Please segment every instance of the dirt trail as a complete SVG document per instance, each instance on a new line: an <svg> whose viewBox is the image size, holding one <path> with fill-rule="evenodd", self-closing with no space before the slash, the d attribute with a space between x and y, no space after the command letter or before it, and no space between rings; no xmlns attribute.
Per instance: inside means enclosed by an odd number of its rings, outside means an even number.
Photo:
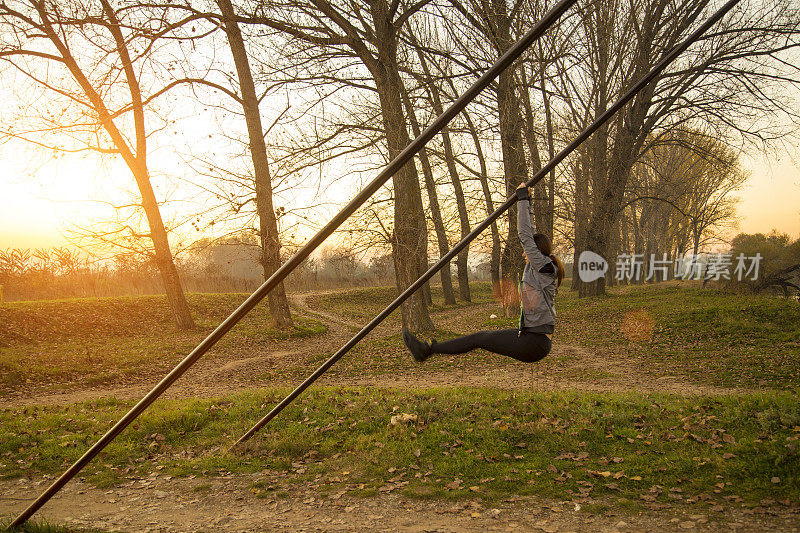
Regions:
<svg viewBox="0 0 800 533"><path fill-rule="evenodd" d="M578 390L598 392L656 392L686 395L712 395L736 393L740 390L693 383L685 376L675 374L656 377L643 373L642 368L621 354L597 353L583 347L559 343L556 334L553 350L545 361L558 360L559 364L508 364L500 366L486 365L476 369L454 364L438 372L424 372L424 367L400 374L373 375L353 377L321 378L321 383L381 387L423 387L490 386L511 389L540 390ZM289 295L296 314L321 320L329 328L325 334L313 337L284 339L258 352L232 353L202 358L164 394L163 398L177 398L219 396L250 388L273 384L263 379L264 367L279 367L282 361L294 362L304 355L317 353L331 355L365 324L308 305L309 298L330 294L337 291L313 291ZM127 386L98 386L53 392L30 394L26 392L13 396L4 397L2 403L7 406L26 405L68 404L112 396L119 399L139 399L151 389L159 378L137 382ZM495 304L487 303L466 308L446 310L435 315L435 322L455 331L470 331L492 313L497 311ZM365 341L397 333L395 325L383 323L367 336ZM450 358L457 364L457 357Z"/></svg>
<svg viewBox="0 0 800 533"><path fill-rule="evenodd" d="M330 330L334 330L340 333L345 333L345 327L360 329L365 325L348 318L329 313L319 308L312 309L307 302L309 298L335 294L342 291L334 290L322 290L318 291L311 291L307 292L290 294L289 297L295 308L300 310L302 314L314 316L324 319Z"/></svg>
<svg viewBox="0 0 800 533"><path fill-rule="evenodd" d="M41 510L37 517L74 527L99 528L110 531L151 532L156 531L191 532L209 529L228 531L393 531L426 532L507 531L563 532L706 531L799 531L800 515L797 510L780 507L759 508L749 513L741 509L728 509L710 514L684 507L624 516L609 512L599 515L583 512L579 502L521 498L486 504L479 500L456 502L410 500L391 493L367 498L352 497L338 493L322 495L311 487L297 486L287 487L288 496L279 498L258 498L251 489L254 482L265 478L257 475L188 479L157 475L142 479L132 479L118 487L103 490L79 481L69 484ZM0 515L18 514L51 480L0 481Z"/></svg>
<svg viewBox="0 0 800 533"><path fill-rule="evenodd" d="M304 316L308 316L322 320L329 329L326 333L315 337L286 339L277 341L269 348L262 349L260 353L249 352L244 354L234 352L224 357L203 357L164 393L163 398L203 397L224 395L252 387L267 384L260 378L265 362L279 367L281 359L291 360L302 354L315 353L332 353L351 337L353 328L362 326L344 318L310 308L306 302L309 297L329 294L335 291L315 291L290 295L295 313ZM129 400L142 398L157 382L160 378L147 381L140 381L127 386L98 386L35 394L24 393L3 398L3 405L10 407L20 405L64 405L112 396L119 399Z"/></svg>

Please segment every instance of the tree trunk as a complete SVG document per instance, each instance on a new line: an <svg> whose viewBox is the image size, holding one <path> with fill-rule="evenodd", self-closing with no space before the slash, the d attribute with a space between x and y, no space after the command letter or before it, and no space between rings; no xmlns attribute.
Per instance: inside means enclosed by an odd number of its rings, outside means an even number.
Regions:
<svg viewBox="0 0 800 533"><path fill-rule="evenodd" d="M522 103L525 116L525 138L531 158L531 166L530 171L531 175L535 174L543 167L538 147L534 116L530 98L530 92L524 66L520 70L522 78L522 85L520 89ZM546 180L542 179L534 186L532 204L534 217L535 231L544 232L548 222L548 213L549 203ZM549 234L552 238L552 228ZM549 224L552 226L552 219Z"/></svg>
<svg viewBox="0 0 800 533"><path fill-rule="evenodd" d="M238 24L234 20L234 11L230 0L217 0L225 21L225 29L237 72L241 94L243 112L245 116L254 171L257 214L259 219L259 231L261 250L261 261L265 281L280 267L280 243L277 222L272 201L272 191L268 160L257 97L245 46ZM293 325L283 281L268 294L268 302L272 319L279 328L288 328Z"/></svg>
<svg viewBox="0 0 800 533"><path fill-rule="evenodd" d="M537 43L539 51L539 61L540 87L542 94L546 125L546 132L548 151L548 159L553 160L555 156L555 145L552 113L549 96L546 87L546 77L545 75L546 65L542 48L541 39ZM546 211L545 225L541 230L554 239L555 196L555 169L549 173L547 189L548 207Z"/></svg>
<svg viewBox="0 0 800 533"><path fill-rule="evenodd" d="M142 203L148 223L153 244L156 262L163 282L167 299L177 326L183 329L190 329L195 327L191 314L171 252L166 231L149 177L146 166L142 164L133 169L134 176L142 197Z"/></svg>
<svg viewBox="0 0 800 533"><path fill-rule="evenodd" d="M386 136L389 159L394 159L410 143L402 107L402 84L397 63L397 41L396 30L389 18L390 14L386 0L375 0L370 7L376 34L377 60L368 62L376 87L380 102L383 125ZM409 161L402 169L393 176L393 183L395 198L393 251L395 258L397 288L402 292L418 278L419 256L426 256L425 246L427 229L425 222L418 177L413 161ZM433 326L423 294L418 291L405 301L401 308L404 327L415 332L433 331Z"/></svg>
<svg viewBox="0 0 800 533"><path fill-rule="evenodd" d="M462 240L471 232L468 213L464 194L457 171L455 167L454 158L451 142L447 128L442 131L444 139L445 158L453 186L459 217L461 236ZM469 245L458 254L456 263L458 280L459 292L460 298L470 303L471 299L469 281L469 269L468 265L469 251ZM437 110L437 115L441 113Z"/></svg>
<svg viewBox="0 0 800 533"><path fill-rule="evenodd" d="M194 328L194 324L172 256L165 227L152 186L146 161L147 143L143 103L139 82L135 72L125 40L113 9L107 0L100 0L104 11L110 22L108 27L114 38L131 95L136 144L135 153L128 145L124 136L117 128L101 96L94 88L78 65L67 46L62 44L58 36L49 24L45 23L47 35L62 54L66 65L91 102L101 121L132 173L139 189L142 199L142 204L150 230L150 236L153 243L156 261L164 284L165 292L177 326L184 329ZM44 20L43 4L38 8Z"/></svg>
<svg viewBox="0 0 800 533"><path fill-rule="evenodd" d="M635 204L631 204L631 218L634 234L634 244L633 255L644 254L644 240L642 236L642 225L635 209ZM630 282L632 284L636 283L636 279L631 279Z"/></svg>
<svg viewBox="0 0 800 533"><path fill-rule="evenodd" d="M449 245L442 217L432 169L427 153L427 149L423 147L418 154L421 162L426 190L429 201L429 206L439 249L440 257L444 256L449 250ZM452 305L456 303L453 291L450 263L444 265L440 271L443 295L445 305ZM416 115L405 87L402 94L407 114L411 124L413 134L418 137L421 131Z"/></svg>
<svg viewBox="0 0 800 533"><path fill-rule="evenodd" d="M424 253L419 255L418 262L418 270L417 277L420 277L427 271L429 263L429 258L427 254L428 241L427 230L425 231L425 239L423 247L425 251ZM420 290L427 305L430 306L433 304L431 288L430 287L430 281L426 281L422 286Z"/></svg>
<svg viewBox="0 0 800 533"><path fill-rule="evenodd" d="M585 248L598 254L608 261L610 231L613 225L609 217L614 215L609 213L600 213L600 209L608 209L607 205L603 204L598 198L605 191L608 169L607 162L609 138L609 126L606 122L592 136L588 141L589 167L586 174L592 178L592 194L594 198L592 215L587 226ZM595 78L597 96L594 107L594 116L598 117L606 111L609 101L609 89L608 70L610 51L610 25L607 19L608 15L602 4L596 4L588 16L594 19L590 24L596 31L596 40L592 60L596 69ZM591 287L586 287L584 281L578 280L578 291L580 296L591 296L605 293L606 278L602 277L597 281L590 283ZM595 226L597 217L602 217L603 231L605 232L600 240L598 236L599 228Z"/></svg>
<svg viewBox="0 0 800 533"><path fill-rule="evenodd" d="M630 253L630 233L628 228L629 224L629 220L624 211L620 219L620 251L624 253Z"/></svg>
<svg viewBox="0 0 800 533"><path fill-rule="evenodd" d="M650 274L652 254L655 254L654 245L651 228L652 228L652 221L648 221L648 225L645 227L648 229L644 255L642 263L643 276L643 282L654 282L656 281L655 277L648 280L647 278Z"/></svg>
<svg viewBox="0 0 800 533"><path fill-rule="evenodd" d="M441 132L443 143L445 161L454 190L460 225L460 234L462 239L470 233L470 223L463 190L455 164L455 160L450 136L449 129L446 125ZM458 254L456 262L460 298L466 301L471 301L468 270L469 247L467 246ZM431 82L428 85L435 115L440 116L444 112L438 88L433 81L423 55L420 51L419 55L424 73Z"/></svg>
<svg viewBox="0 0 800 533"><path fill-rule="evenodd" d="M622 253L629 254L630 252L630 233L628 228L629 222L628 218L624 210L620 218L620 243L618 251ZM621 285L627 284L624 278L616 281ZM612 272L616 278L616 268Z"/></svg>
<svg viewBox="0 0 800 533"><path fill-rule="evenodd" d="M622 209L622 201L635 157L634 154L638 153L637 145L640 141L635 132L638 132L638 123L635 116L627 118L625 126L620 126L617 130L617 137L608 166L608 178L600 189L595 192L595 207L587 233L587 248L603 257L608 261L613 251L613 233L617 219ZM602 277L596 281L579 285L579 297L605 295L606 278Z"/></svg>
<svg viewBox="0 0 800 533"><path fill-rule="evenodd" d="M486 161L482 148L477 130L467 112L462 112L467 124L475 146L476 152L480 167L479 179L485 199L487 216L495 211L488 181L488 173ZM490 258L490 273L493 297L497 298L501 298L500 274L501 246L499 232L496 222L491 223L492 244Z"/></svg>
<svg viewBox="0 0 800 533"><path fill-rule="evenodd" d="M648 113L653 103L653 98L657 85L657 80L653 80L634 97L633 101L616 114L614 126L614 142L612 148L596 149L596 162L603 167L593 168L593 172L604 179L594 187L594 211L589 230L589 248L606 258L613 251L610 240L615 221L623 209L623 199L633 166L639 157L647 135L652 131L654 118L648 119ZM637 26L636 32L637 46L628 71L627 84L639 79L654 65L654 40L663 22L661 18L669 2L664 1L643 12L641 21ZM598 48L598 60L600 89L602 93L598 101L605 105L608 97L608 87L605 74L608 63L607 46L600 44ZM669 49L701 11L696 9L691 15L676 19L673 30L668 36L668 42L661 43L665 49ZM605 291L605 278L596 282L580 285L579 296L603 295ZM605 13L601 13L605 18L597 24L600 40L604 43L612 24ZM607 132L601 137L597 136L606 128L602 128L593 134L595 138L608 139ZM595 4L602 8L603 4Z"/></svg>
<svg viewBox="0 0 800 533"><path fill-rule="evenodd" d="M524 125L520 112L521 105L516 93L514 67L509 67L499 75L497 85L497 97L500 132L507 197L512 195L520 183L527 180L528 172L522 135ZM501 257L501 285L504 296L504 307L507 317L519 314L519 300L517 294L517 286L524 263L522 246L517 233L517 220L516 203L508 211L508 231L506 244ZM491 17L494 21L495 36L498 54L505 53L511 45L510 20L507 10L505 0L491 0Z"/></svg>
<svg viewBox="0 0 800 533"><path fill-rule="evenodd" d="M575 241L573 260L573 268L571 290L578 290L581 283L578 273L579 257L581 252L586 249L586 233L590 215L589 190L589 179L588 172L589 168L588 159L588 147L584 142L584 146L579 149L579 157L575 174L576 178L574 199L573 199L575 215L574 226L574 237Z"/></svg>

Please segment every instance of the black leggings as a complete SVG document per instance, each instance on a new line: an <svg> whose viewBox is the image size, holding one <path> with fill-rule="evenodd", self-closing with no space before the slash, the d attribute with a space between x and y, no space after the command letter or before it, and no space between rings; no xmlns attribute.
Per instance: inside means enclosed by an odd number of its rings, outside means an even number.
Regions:
<svg viewBox="0 0 800 533"><path fill-rule="evenodd" d="M483 331L442 342L436 342L431 346L432 353L447 354L460 354L476 349L481 348L500 355L508 356L523 362L537 362L550 352L551 346L551 340L545 334L524 332L520 333L518 329L505 329L501 330Z"/></svg>

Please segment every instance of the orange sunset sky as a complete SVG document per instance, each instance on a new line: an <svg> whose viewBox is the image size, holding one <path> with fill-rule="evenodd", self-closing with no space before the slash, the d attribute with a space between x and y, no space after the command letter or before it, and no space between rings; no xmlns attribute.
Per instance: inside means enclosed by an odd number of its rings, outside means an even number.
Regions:
<svg viewBox="0 0 800 533"><path fill-rule="evenodd" d="M132 180L124 167L115 164L99 169L91 159L74 157L61 158L39 166L29 164L26 151L11 153L7 145L0 152L3 162L0 172L0 189L2 193L0 212L0 249L62 246L68 244L62 232L71 224L88 224L108 208L92 200L108 200L118 193L118 186L132 187ZM747 185L739 194L739 229L732 232L768 232L774 229L787 233L794 239L800 237L800 155L785 150L773 156L742 156L742 166L751 173ZM349 198L343 196L339 201L345 201Z"/></svg>

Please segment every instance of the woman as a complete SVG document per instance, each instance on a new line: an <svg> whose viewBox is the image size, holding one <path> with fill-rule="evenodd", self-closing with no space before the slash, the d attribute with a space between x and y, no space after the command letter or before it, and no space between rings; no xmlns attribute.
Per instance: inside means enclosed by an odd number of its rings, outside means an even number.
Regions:
<svg viewBox="0 0 800 533"><path fill-rule="evenodd" d="M522 183L517 190L518 234L523 247L526 262L520 286L521 311L518 328L499 330L483 331L443 342L423 342L404 329L402 336L404 342L416 360L421 363L432 354L459 354L480 348L525 362L535 362L546 356L550 351L555 322L554 299L564 276L564 267L560 260L553 255L550 240L546 235L534 232L530 211L530 195L526 184Z"/></svg>

